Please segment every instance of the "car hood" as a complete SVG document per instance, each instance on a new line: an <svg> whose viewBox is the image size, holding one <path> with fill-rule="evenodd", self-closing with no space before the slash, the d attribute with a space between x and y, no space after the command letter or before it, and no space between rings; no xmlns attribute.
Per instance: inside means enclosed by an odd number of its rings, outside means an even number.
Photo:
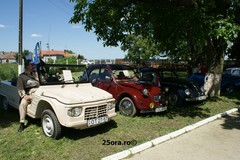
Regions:
<svg viewBox="0 0 240 160"><path fill-rule="evenodd" d="M194 84L189 81L182 79L168 79L167 81L163 81L162 84L165 85L172 85L187 88L185 87L190 87Z"/></svg>
<svg viewBox="0 0 240 160"><path fill-rule="evenodd" d="M121 81L119 82L118 83L118 84L126 87L130 87L138 90L141 91L144 89L149 89L147 90L154 92L158 92L159 94L160 90L160 89L152 84L148 83L149 82L140 81L136 82L128 81Z"/></svg>
<svg viewBox="0 0 240 160"><path fill-rule="evenodd" d="M48 86L42 86L40 87L38 92L43 96L56 99L57 100L62 103L67 104L87 103L92 102L103 100L111 99L112 97L112 95L105 91L101 89L94 87L89 83L85 83L87 84L79 84L78 86L75 84L60 85Z"/></svg>

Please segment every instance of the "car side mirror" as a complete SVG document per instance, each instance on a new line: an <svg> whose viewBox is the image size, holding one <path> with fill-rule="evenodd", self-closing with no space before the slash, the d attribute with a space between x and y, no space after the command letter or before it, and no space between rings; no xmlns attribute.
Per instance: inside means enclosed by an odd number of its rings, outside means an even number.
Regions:
<svg viewBox="0 0 240 160"><path fill-rule="evenodd" d="M95 85L97 81L97 79L94 79L91 81L92 85Z"/></svg>
<svg viewBox="0 0 240 160"><path fill-rule="evenodd" d="M105 76L105 79L107 80L111 80L113 79L109 76Z"/></svg>

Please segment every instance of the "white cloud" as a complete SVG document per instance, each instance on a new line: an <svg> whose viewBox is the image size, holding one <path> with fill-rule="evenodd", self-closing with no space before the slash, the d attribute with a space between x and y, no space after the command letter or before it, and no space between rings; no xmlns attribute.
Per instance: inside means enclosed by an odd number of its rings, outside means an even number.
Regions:
<svg viewBox="0 0 240 160"><path fill-rule="evenodd" d="M5 28L6 28L6 26L2 24L0 24L0 29Z"/></svg>
<svg viewBox="0 0 240 160"><path fill-rule="evenodd" d="M72 26L72 28L76 29L80 29L82 27L80 26L74 25L76 26Z"/></svg>
<svg viewBox="0 0 240 160"><path fill-rule="evenodd" d="M34 34L36 33L32 34L31 33L31 37L42 37L42 35L38 34Z"/></svg>

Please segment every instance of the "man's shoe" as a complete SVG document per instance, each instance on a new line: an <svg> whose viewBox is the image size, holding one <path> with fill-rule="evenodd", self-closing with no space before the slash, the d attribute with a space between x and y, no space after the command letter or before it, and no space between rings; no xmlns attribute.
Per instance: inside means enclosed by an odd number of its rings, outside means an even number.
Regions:
<svg viewBox="0 0 240 160"><path fill-rule="evenodd" d="M25 128L25 127L24 123L21 123L19 127L18 132L22 132Z"/></svg>

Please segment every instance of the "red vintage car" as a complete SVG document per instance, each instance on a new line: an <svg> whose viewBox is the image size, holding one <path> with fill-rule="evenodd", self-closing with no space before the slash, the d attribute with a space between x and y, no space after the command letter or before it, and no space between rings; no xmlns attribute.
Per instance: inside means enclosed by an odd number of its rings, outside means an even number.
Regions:
<svg viewBox="0 0 240 160"><path fill-rule="evenodd" d="M119 110L121 114L132 117L136 115L139 111L140 113L153 112L162 112L167 110L168 98L165 98L165 94L161 90L160 88L149 83L144 81L140 81L137 77L136 73L132 67L126 65L108 64L100 64L96 65L92 65L88 67L87 72L88 77L92 85L107 91L112 94L116 101L116 106Z"/></svg>

